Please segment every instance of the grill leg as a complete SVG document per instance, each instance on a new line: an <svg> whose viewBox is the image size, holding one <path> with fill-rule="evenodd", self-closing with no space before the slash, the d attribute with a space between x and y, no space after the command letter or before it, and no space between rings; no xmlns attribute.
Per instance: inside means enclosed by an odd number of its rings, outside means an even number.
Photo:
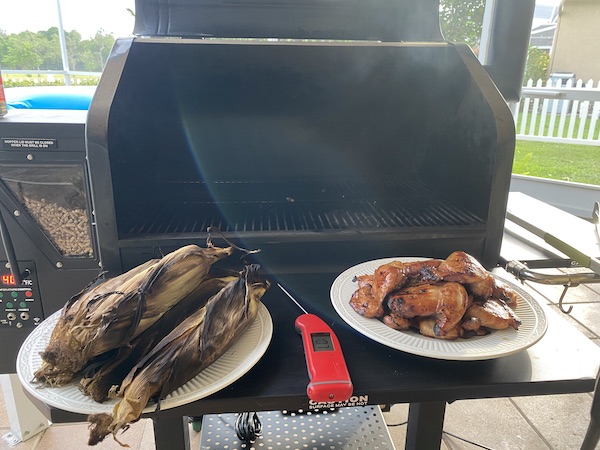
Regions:
<svg viewBox="0 0 600 450"><path fill-rule="evenodd" d="M188 422L187 416L185 417L153 417L154 432L155 438L155 446L156 450L171 450L175 449L190 450L190 444Z"/></svg>
<svg viewBox="0 0 600 450"><path fill-rule="evenodd" d="M446 404L445 402L425 402L421 403L410 403L409 410L408 423L406 441L406 450L431 450L440 448Z"/></svg>

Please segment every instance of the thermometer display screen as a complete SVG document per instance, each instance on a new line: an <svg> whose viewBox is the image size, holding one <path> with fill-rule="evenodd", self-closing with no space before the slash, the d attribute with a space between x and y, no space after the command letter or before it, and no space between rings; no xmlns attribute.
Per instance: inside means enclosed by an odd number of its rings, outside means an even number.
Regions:
<svg viewBox="0 0 600 450"><path fill-rule="evenodd" d="M313 348L315 352L326 351L333 351L334 349L332 340L330 334L326 332L322 332L320 333L311 333L311 337Z"/></svg>

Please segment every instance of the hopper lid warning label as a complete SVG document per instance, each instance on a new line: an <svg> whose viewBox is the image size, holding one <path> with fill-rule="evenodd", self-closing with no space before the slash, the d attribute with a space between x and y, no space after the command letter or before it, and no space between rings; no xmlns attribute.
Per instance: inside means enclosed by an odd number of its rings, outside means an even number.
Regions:
<svg viewBox="0 0 600 450"><path fill-rule="evenodd" d="M54 149L58 148L57 139L31 138L2 138L2 149L9 150L13 150L24 149L28 150L35 149Z"/></svg>

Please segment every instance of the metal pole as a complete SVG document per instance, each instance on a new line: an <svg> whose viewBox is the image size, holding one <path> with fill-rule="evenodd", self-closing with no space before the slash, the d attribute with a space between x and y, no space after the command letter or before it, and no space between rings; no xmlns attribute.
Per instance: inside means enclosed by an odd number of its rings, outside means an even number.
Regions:
<svg viewBox="0 0 600 450"><path fill-rule="evenodd" d="M481 34L478 58L482 65L486 65L488 61L488 55L491 38L492 25L493 19L495 12L496 0L486 0L485 4L483 20L482 27L482 34Z"/></svg>
<svg viewBox="0 0 600 450"><path fill-rule="evenodd" d="M67 50L65 35L62 20L62 16L61 9L60 0L56 0L57 11L58 17L58 29L59 39L61 50L61 54L63 70L65 78L65 85L70 85L69 66Z"/></svg>

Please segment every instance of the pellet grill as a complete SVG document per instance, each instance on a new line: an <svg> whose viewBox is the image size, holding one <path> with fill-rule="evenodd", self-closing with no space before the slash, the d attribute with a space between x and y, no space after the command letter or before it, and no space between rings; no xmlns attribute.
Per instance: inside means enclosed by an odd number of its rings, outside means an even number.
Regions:
<svg viewBox="0 0 600 450"><path fill-rule="evenodd" d="M113 276L188 243L204 244L209 234L218 245L221 236L246 249L261 249L254 257L268 273L338 272L365 260L393 256L444 257L458 248L471 253L489 267L498 263L515 141L514 123L506 100L518 98L533 2L500 2L492 27L498 34L489 47L490 64L484 68L468 45L445 42L439 27L438 0L297 0L233 1L137 0L134 37L117 39L84 122L71 128L85 143L85 154L71 153L84 174L81 185L89 231L90 253L57 260L39 253L34 234L53 242L34 216L27 227L13 212L23 203L6 178L2 177L2 214L11 233L21 236L25 243L14 242L16 258L36 262L41 318L52 313L103 269ZM15 154L19 165L56 164L57 148L36 152L33 159L27 159L28 152L2 147L0 167L13 167ZM2 137L41 137L32 128L1 133ZM16 349L28 333L11 334ZM500 46L506 36L520 44ZM15 355L8 355L5 370L9 372ZM22 216L33 216L26 206Z"/></svg>

